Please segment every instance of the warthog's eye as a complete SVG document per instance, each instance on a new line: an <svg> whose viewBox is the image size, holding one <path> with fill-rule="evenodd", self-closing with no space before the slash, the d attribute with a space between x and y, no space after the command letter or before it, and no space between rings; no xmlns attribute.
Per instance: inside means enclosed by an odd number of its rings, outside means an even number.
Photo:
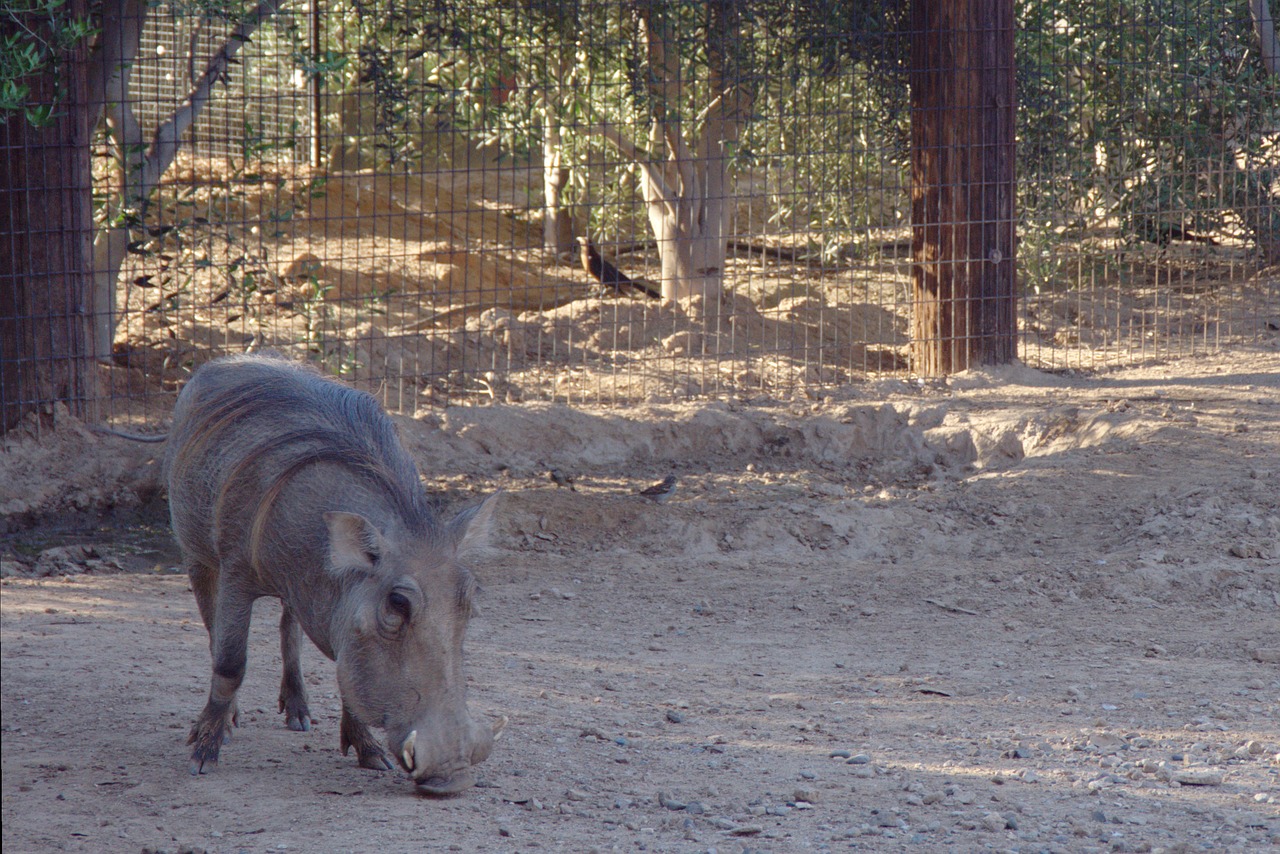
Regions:
<svg viewBox="0 0 1280 854"><path fill-rule="evenodd" d="M412 616L412 604L409 598L402 593L394 590L388 594L386 603L389 613L397 618L402 622L409 622Z"/></svg>

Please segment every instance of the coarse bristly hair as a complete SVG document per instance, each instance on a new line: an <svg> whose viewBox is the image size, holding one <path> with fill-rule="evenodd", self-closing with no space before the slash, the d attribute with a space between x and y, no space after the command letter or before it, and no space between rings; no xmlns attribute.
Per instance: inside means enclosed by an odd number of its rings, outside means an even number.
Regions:
<svg viewBox="0 0 1280 854"><path fill-rule="evenodd" d="M206 457L211 447L234 443L238 451L234 465L221 476L221 488L213 503L213 531L219 531L225 503L243 478L265 470L274 472L253 513L249 552L255 566L262 537L279 494L296 475L314 464L338 465L386 499L406 527L423 535L438 532L437 523L418 480L417 468L400 443L392 422L372 396L325 377L306 367L276 358L244 357L221 361L211 377L197 374L196 403L201 416L199 422L184 427L185 436L176 437L180 455L169 466L189 465Z"/></svg>

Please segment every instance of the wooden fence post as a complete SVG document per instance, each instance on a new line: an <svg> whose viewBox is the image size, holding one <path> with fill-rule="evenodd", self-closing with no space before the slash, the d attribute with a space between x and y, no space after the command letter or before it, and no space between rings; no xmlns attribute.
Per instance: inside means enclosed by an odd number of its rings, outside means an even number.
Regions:
<svg viewBox="0 0 1280 854"><path fill-rule="evenodd" d="M1017 353L1015 268L1016 226L1014 216L1015 158L1014 0L912 0L911 91L913 274L913 366L918 375L942 376L980 364L1009 363Z"/></svg>
<svg viewBox="0 0 1280 854"><path fill-rule="evenodd" d="M90 300L92 220L89 111L87 106L86 43L83 39L64 55L58 67L29 77L31 105L52 103L60 81L64 98L55 104L54 119L46 127L34 128L19 111L0 126L0 434L7 432L31 412L48 413L55 402L65 403L72 415L93 419L98 398ZM73 0L64 7L69 15L83 17L88 10L86 0ZM47 24L34 13L28 20L33 31Z"/></svg>

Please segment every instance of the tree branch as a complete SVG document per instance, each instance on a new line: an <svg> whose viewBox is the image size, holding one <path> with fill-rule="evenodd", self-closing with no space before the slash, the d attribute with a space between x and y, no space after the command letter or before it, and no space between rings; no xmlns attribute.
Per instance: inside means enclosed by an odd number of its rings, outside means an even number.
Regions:
<svg viewBox="0 0 1280 854"><path fill-rule="evenodd" d="M661 202L670 210L674 193L666 180L660 167L651 162L651 155L635 146L631 141L621 134L615 126L608 122L604 122L599 125L591 125L591 132L600 134L643 172L647 185L653 191L645 193L646 201L651 203Z"/></svg>
<svg viewBox="0 0 1280 854"><path fill-rule="evenodd" d="M213 85L224 78L233 59L243 45L265 20L276 13L283 0L261 0L257 6L236 26L226 40L210 59L204 71L181 106L157 128L147 156L142 182L149 192L172 163L180 147L180 137L196 120L211 96Z"/></svg>
<svg viewBox="0 0 1280 854"><path fill-rule="evenodd" d="M1250 8L1255 30L1261 46L1261 52L1264 66L1271 75L1280 77L1280 42L1277 38L1274 23L1267 0L1250 0Z"/></svg>

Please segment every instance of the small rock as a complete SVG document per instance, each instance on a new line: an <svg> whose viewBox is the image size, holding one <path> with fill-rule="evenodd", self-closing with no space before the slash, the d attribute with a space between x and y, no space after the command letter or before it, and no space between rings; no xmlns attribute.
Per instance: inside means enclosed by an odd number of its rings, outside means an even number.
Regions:
<svg viewBox="0 0 1280 854"><path fill-rule="evenodd" d="M581 790L575 789L569 789L564 796L570 801L585 801L589 799L589 794Z"/></svg>
<svg viewBox="0 0 1280 854"><path fill-rule="evenodd" d="M1222 784L1224 780L1223 772L1207 767L1191 767L1178 770L1173 775L1173 780L1183 785L1198 786L1217 786Z"/></svg>
<svg viewBox="0 0 1280 854"><path fill-rule="evenodd" d="M658 797L659 804L669 810L676 811L680 811L686 809L688 803L671 798L664 792L659 792Z"/></svg>
<svg viewBox="0 0 1280 854"><path fill-rule="evenodd" d="M1002 830L1007 829L1007 820L1001 815L994 813L987 813L981 820L981 825L987 830L991 832L996 832Z"/></svg>
<svg viewBox="0 0 1280 854"><path fill-rule="evenodd" d="M893 811L884 809L872 809L871 812L870 824L877 827L890 828L897 828L901 826L901 821Z"/></svg>
<svg viewBox="0 0 1280 854"><path fill-rule="evenodd" d="M852 755L851 751L842 749L837 749L829 752L829 758L851 759Z"/></svg>
<svg viewBox="0 0 1280 854"><path fill-rule="evenodd" d="M865 765L871 763L871 758L869 754L864 753L860 753L852 756L847 760L847 764L854 765Z"/></svg>
<svg viewBox="0 0 1280 854"><path fill-rule="evenodd" d="M1114 753L1122 749L1127 746L1125 739L1117 734L1108 732L1099 732L1091 735L1088 740L1088 745L1094 747L1099 753L1106 754Z"/></svg>
<svg viewBox="0 0 1280 854"><path fill-rule="evenodd" d="M795 802L806 802L811 804L816 803L821 799L821 794L819 790L808 788L797 788L792 795Z"/></svg>
<svg viewBox="0 0 1280 854"><path fill-rule="evenodd" d="M684 722L685 718L682 713L674 709L668 709L665 714L666 718L669 722L678 724Z"/></svg>
<svg viewBox="0 0 1280 854"><path fill-rule="evenodd" d="M757 835L763 832L763 827L759 825L749 824L743 825L735 825L729 832L731 836L748 836Z"/></svg>
<svg viewBox="0 0 1280 854"><path fill-rule="evenodd" d="M1280 647L1268 647L1264 648L1256 648L1250 652L1255 661L1265 663L1280 663Z"/></svg>

